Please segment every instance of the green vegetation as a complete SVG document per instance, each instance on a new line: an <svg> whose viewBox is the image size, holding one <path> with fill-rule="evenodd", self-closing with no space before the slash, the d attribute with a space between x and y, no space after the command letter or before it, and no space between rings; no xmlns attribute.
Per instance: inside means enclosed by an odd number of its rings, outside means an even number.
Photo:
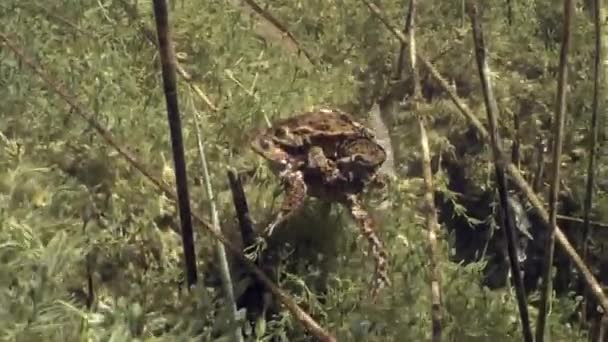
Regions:
<svg viewBox="0 0 608 342"><path fill-rule="evenodd" d="M0 246L0 339L8 341L141 341L229 340L231 328L218 277L212 237L201 227L194 227L201 285L189 294L180 284L184 277L176 206L106 143L11 50L0 44ZM170 1L170 22L180 63L219 110L213 112L181 77L178 84L193 210L210 219L197 146L194 118L201 118L205 148L223 232L235 242L239 234L226 173L227 167L252 171L244 183L254 222L262 224L277 210L279 183L262 160L246 147L252 131L272 120L321 105L348 106L364 121L369 104L390 90L399 43L361 1L267 1L267 11L278 17L311 55L316 65L277 42L264 37L264 21L228 1ZM431 339L429 254L424 221L420 213L421 179L400 177L389 184L386 203L371 195L368 201L391 257L392 284L375 304L366 299L373 262L360 251L366 248L365 241L358 241L354 224L338 205L331 209L313 199L302 214L277 232L282 247L279 283L310 315L340 341L422 341ZM138 1L139 20L130 18L120 1L61 1L5 0L0 3L0 29L72 95L80 105L153 172L172 182L172 160L157 49L143 36L139 23L155 31L151 1ZM547 136L554 105L562 8L550 0L514 1L514 25L507 24L505 1L490 1L483 17L506 146L511 143L513 114L520 113L523 172L532 178L536 137ZM450 246L453 237L444 230L439 239L444 341L519 341L522 335L514 292L507 288L490 290L482 285L485 260L464 264L449 261L455 252ZM485 112L474 59L469 19L463 14L460 0L432 4L420 3L417 15L417 41L420 52L431 59L446 78L456 84L460 96L485 122ZM591 110L593 43L593 25L587 12L577 11L571 59L564 178L578 201L584 197L586 158L586 137ZM436 94L420 111L428 117L432 154L453 150L468 128L455 107L425 72L421 72L423 94ZM584 341L588 332L575 321L577 292L555 298L548 326L554 341ZM399 113L390 128L398 165L419 157L419 135L412 112ZM273 319L257 325L258 340L305 341L304 331L286 311ZM490 148L462 162L469 177L485 190L493 188ZM398 27L402 27L406 9L403 1L382 1L384 14ZM87 279L92 279L96 297L91 309L87 309ZM607 206L605 188L595 194L597 213ZM438 172L434 184L448 195L445 172ZM236 295L246 286L239 270L234 272ZM600 155L597 179L603 179L608 171ZM530 304L531 319L535 322L536 308ZM599 239L595 248L601 248L607 241Z"/></svg>

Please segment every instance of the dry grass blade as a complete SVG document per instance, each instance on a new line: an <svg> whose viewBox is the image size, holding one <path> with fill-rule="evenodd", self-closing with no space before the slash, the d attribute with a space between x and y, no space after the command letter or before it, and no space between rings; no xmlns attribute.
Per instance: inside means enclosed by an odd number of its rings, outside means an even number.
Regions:
<svg viewBox="0 0 608 342"><path fill-rule="evenodd" d="M604 310L608 311L608 299L604 293L600 285L587 266L559 227L555 226L555 238L568 257L572 260L583 276L585 283L596 298ZM418 60L427 68L431 75L448 95L460 112L476 129L485 142L489 142L489 134L482 123L468 107L458 96L430 61L423 55L417 51ZM517 167L508 161L508 160L503 154L500 159L504 161L506 169L516 186L528 199L539 215L544 225L549 227L549 215L542 202L525 179ZM368 6L373 14L377 16L392 33L403 42L407 42L407 38L389 22L385 19L378 7L370 3L366 0L360 0Z"/></svg>
<svg viewBox="0 0 608 342"><path fill-rule="evenodd" d="M129 150L124 147L104 128L95 120L93 115L84 111L81 104L43 70L30 58L25 56L22 50L4 33L0 31L0 40L26 65L30 68L43 80L47 87L58 95L72 108L73 112L85 120L100 136L108 145L114 149L132 166L140 172L170 199L177 201L177 196L171 188L158 177L152 174ZM217 232L209 222L196 213L192 213L193 218L198 222L216 239L220 241L240 260L251 270L291 313L302 326L321 341L335 342L337 340L322 327L296 303L294 299L285 293L272 282L265 273L243 254L240 249L226 238L221 232Z"/></svg>
<svg viewBox="0 0 608 342"><path fill-rule="evenodd" d="M517 255L516 245L517 243L514 223L509 212L508 197L508 190L503 161L500 159L503 152L498 130L498 109L491 82L489 78L490 72L487 57L482 26L479 16L478 4L476 0L472 0L467 3L467 8L471 21L475 51L478 68L490 130L490 135L494 161L496 180L499 195L502 223L502 228L507 245L508 256L511 268L511 274L514 281L524 340L527 342L532 342L533 340L530 324L527 302L521 271Z"/></svg>

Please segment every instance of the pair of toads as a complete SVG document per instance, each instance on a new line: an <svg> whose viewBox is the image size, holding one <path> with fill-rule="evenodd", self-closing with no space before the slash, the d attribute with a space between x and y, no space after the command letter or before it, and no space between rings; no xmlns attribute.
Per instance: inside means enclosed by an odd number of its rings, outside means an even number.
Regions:
<svg viewBox="0 0 608 342"><path fill-rule="evenodd" d="M361 204L361 194L370 187L376 188L384 186L384 175L378 171L387 157L385 149L378 144L372 131L356 121L347 113L333 109L319 109L314 111L296 114L289 118L275 122L271 127L258 133L251 143L252 149L267 160L273 172L279 177L285 189L285 197L278 213L263 233L269 237L276 227L287 220L302 206L307 195L338 203L345 205L360 228L360 234L368 241L375 264L375 272L371 289L371 294L374 299L383 287L390 285L387 268L387 255L383 244L376 234L373 220Z"/></svg>

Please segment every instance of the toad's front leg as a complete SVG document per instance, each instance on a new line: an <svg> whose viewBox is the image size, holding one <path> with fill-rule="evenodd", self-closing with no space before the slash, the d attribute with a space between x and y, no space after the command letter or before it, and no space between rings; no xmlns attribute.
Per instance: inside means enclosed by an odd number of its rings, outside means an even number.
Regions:
<svg viewBox="0 0 608 342"><path fill-rule="evenodd" d="M302 171L295 170L291 167L288 167L279 173L279 177L283 183L285 190L285 195L278 214L274 219L267 227L264 231L265 236L269 237L273 232L276 227L284 222L294 215L302 206L306 197L307 188Z"/></svg>
<svg viewBox="0 0 608 342"><path fill-rule="evenodd" d="M313 146L309 149L307 157L308 161L307 165L308 169L314 172L320 173L324 182L329 184L333 184L335 182L339 180L346 180L342 175L336 166L334 161L328 158L323 151L323 149L317 146Z"/></svg>

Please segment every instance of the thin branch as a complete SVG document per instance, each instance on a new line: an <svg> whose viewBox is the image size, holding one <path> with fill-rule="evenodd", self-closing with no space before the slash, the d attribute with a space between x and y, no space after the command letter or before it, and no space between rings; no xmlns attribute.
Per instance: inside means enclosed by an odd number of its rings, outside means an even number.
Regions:
<svg viewBox="0 0 608 342"><path fill-rule="evenodd" d="M563 5L564 17L563 22L562 45L560 55L558 78L556 103L554 124L553 131L553 149L552 182L550 186L549 203L549 235L546 242L544 263L543 268L543 280L540 290L541 294L539 312L536 329L536 341L540 342L544 341L547 317L550 311L552 292L552 274L555 244L555 239L554 228L557 224L557 205L560 182L560 175L563 134L566 112L566 99L568 56L571 43L571 25L574 8L574 0L564 0Z"/></svg>
<svg viewBox="0 0 608 342"><path fill-rule="evenodd" d="M415 11L416 7L416 0L410 0L409 6L406 13L406 17L404 25L403 34L409 34L410 30L414 24ZM397 62L397 68L395 74L395 79L401 79L403 72L405 58L405 54L406 50L408 44L401 43ZM409 36L411 40L413 34ZM415 46L414 49L415 52Z"/></svg>
<svg viewBox="0 0 608 342"><path fill-rule="evenodd" d="M437 248L437 234L439 227L436 209L434 205L434 191L432 178L431 161L427 135L424 123L423 118L419 116L420 139L423 162L422 168L424 181L425 194L424 196L426 224L428 228L428 233L431 275L431 305L432 333L432 341L437 342L441 341L442 328L441 323L442 319L441 308L441 277L438 263Z"/></svg>
<svg viewBox="0 0 608 342"><path fill-rule="evenodd" d="M254 244L255 240L255 235L253 230L253 226L247 201L240 177L234 169L228 169L227 174L232 195L233 203L238 221L245 250ZM266 315L266 309L271 305L267 288L252 275L253 278L247 289L241 296L248 296L257 297L260 299L253 301L245 300L245 309L249 312L261 312L261 315ZM276 281L276 273L273 269L272 263L268 262L263 254L255 259L255 263L274 281ZM255 317L255 322L265 318L263 317ZM255 326L254 320L249 320Z"/></svg>
<svg viewBox="0 0 608 342"><path fill-rule="evenodd" d="M425 221L428 232L428 252L430 256L430 269L431 311L432 329L431 333L433 342L440 342L442 338L442 315L441 308L442 304L441 287L441 277L437 244L437 236L440 229L434 198L434 189L432 175L431 159L428 138L423 116L418 115L418 119L420 134L420 143L422 154L422 168L424 183L424 196L423 200L424 206ZM413 111L418 111L418 104L421 99L418 71L416 64L415 26L416 0L410 0L410 4L404 30L408 33L410 45L402 42L399 55L398 77L401 78L401 73L404 50L408 47L409 61L409 68L413 75L412 79L414 91L413 94Z"/></svg>
<svg viewBox="0 0 608 342"><path fill-rule="evenodd" d="M590 126L591 136L589 144L589 159L587 173L586 192L584 201L583 226L581 234L583 259L588 263L590 230L590 216L592 205L597 149L597 144L599 133L599 99L601 64L601 60L603 55L602 46L602 25L600 17L602 2L599 0L594 0L594 18L595 40L594 73L594 83L592 109L592 116ZM586 289L583 294L583 317L586 318L587 305L588 301L588 294Z"/></svg>
<svg viewBox="0 0 608 342"><path fill-rule="evenodd" d="M176 186L181 227L181 231L188 287L194 286L197 281L196 261L189 194L181 120L178 102L175 72L175 59L171 34L171 30L169 24L166 0L154 0L154 11L156 23L163 82L171 140L172 152L174 162Z"/></svg>
<svg viewBox="0 0 608 342"><path fill-rule="evenodd" d="M503 152L498 130L498 108L489 77L490 72L487 58L482 26L480 21L477 1L473 0L468 2L468 9L472 27L475 51L478 68L490 130L491 145L493 152L496 180L500 201L501 214L504 237L507 242L507 250L511 268L511 272L514 282L524 341L529 342L533 341L532 331L531 330L528 309L525 291L516 249L516 236L514 224L509 211L507 182L502 158Z"/></svg>
<svg viewBox="0 0 608 342"><path fill-rule="evenodd" d="M137 12L134 6L129 5L126 0L119 0L130 19L136 22L140 30L150 43L157 46L157 41L154 32L143 23L139 20ZM217 107L201 89L197 85L193 83L193 80L190 74L176 61L175 66L177 71L180 75L189 85L199 97L206 104L208 108L215 112L219 110Z"/></svg>
<svg viewBox="0 0 608 342"><path fill-rule="evenodd" d="M413 88L413 93L414 99L418 100L421 96L421 91L419 74L418 69L416 66L416 50L415 29L416 31L415 23L415 19L417 4L416 0L410 0L410 6L408 19L406 25L410 40L409 49L410 70L412 74ZM403 42L402 45L406 45Z"/></svg>
<svg viewBox="0 0 608 342"><path fill-rule="evenodd" d="M247 202L238 173L232 170L228 170L228 177L236 213L240 228L244 246L251 246L255 241L255 233L253 228L253 224Z"/></svg>
<svg viewBox="0 0 608 342"><path fill-rule="evenodd" d="M566 254L572 260L583 276L587 285L604 310L608 311L608 299L603 292L601 287L597 280L593 275L559 227L555 226L555 238ZM418 59L437 81L441 87L448 95L460 112L475 128L481 137L485 142L489 142L489 134L482 123L468 107L458 96L434 66L418 50L417 55ZM517 167L510 163L504 154L500 159L503 159L506 166L506 170L509 174L517 188L524 193L532 205L536 210L545 226L549 228L549 215L542 202L526 181ZM361 0L370 8L371 12L378 17L393 34L397 38L403 42L407 42L407 38L385 19L378 7L370 3L366 0Z"/></svg>
<svg viewBox="0 0 608 342"><path fill-rule="evenodd" d="M557 215L557 219L560 220L574 222L580 223L584 223L584 219L562 215ZM606 223L595 221L589 221L589 225L599 228L608 228L608 223Z"/></svg>
<svg viewBox="0 0 608 342"><path fill-rule="evenodd" d="M120 154L123 158L143 175L170 199L177 201L177 196L172 188L159 178L151 173L129 150L125 148L104 128L95 120L93 115L84 111L81 104L53 79L35 63L30 58L25 56L22 49L18 48L14 42L4 33L0 31L0 38L15 54L25 64L29 67L43 80L47 87L61 97L72 109L75 113L86 121L100 136L103 140ZM197 213L191 213L195 220L199 223L216 239L220 241L240 260L260 279L289 311L302 326L322 341L336 341L335 337L331 335L298 305L294 299L285 293L272 282L265 273L243 254L241 250L229 240L220 232L215 231L212 225Z"/></svg>
<svg viewBox="0 0 608 342"><path fill-rule="evenodd" d="M216 241L216 257L219 263L219 269L224 295L226 299L226 304L231 308L231 318L234 324L234 341L239 342L243 342L243 337L240 326L236 323L238 319L238 315L233 288L234 288L227 257L224 245ZM193 108L194 118L196 131L197 143L205 187L209 204L209 210L212 216L212 227L218 232L220 232L219 215L216 205L216 201L211 183L210 176L203 144L202 133L200 125L200 118L196 112L196 108Z"/></svg>
<svg viewBox="0 0 608 342"><path fill-rule="evenodd" d="M300 52L304 54L307 59L314 67L318 64L314 60L311 54L307 50L303 48L299 42L295 37L287 28L284 24L283 24L271 14L267 11L260 7L255 1L251 0L244 0L246 4L250 7L258 14L274 26L278 30L284 35L288 37Z"/></svg>

